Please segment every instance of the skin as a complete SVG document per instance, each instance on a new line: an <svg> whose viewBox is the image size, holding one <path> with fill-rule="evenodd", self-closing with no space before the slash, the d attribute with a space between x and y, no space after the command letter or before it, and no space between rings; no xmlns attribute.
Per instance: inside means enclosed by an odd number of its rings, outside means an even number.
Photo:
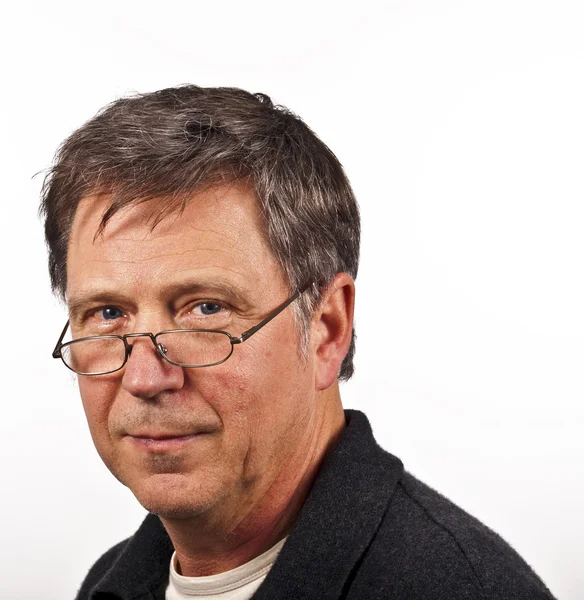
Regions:
<svg viewBox="0 0 584 600"><path fill-rule="evenodd" d="M338 370L350 343L355 285L348 274L337 274L325 294L324 300L311 321L309 353L302 355L291 306L243 344L236 346L230 359L222 365L197 369L180 368L161 359L149 337L134 338L130 358L121 372L93 377L79 376L79 388L90 431L99 455L116 478L129 487L143 507L160 516L176 550L180 571L187 576L210 575L237 567L262 553L288 533L328 450L335 444L345 425L337 380ZM260 230L257 205L252 191L241 184L195 194L183 213L169 215L151 232L156 201L150 201L118 213L98 238L94 236L109 199L88 197L79 204L72 229L67 261L67 293L73 338L95 335L153 332L181 328L216 328L238 335L258 322L297 290L290 290L279 265L271 253Z"/></svg>

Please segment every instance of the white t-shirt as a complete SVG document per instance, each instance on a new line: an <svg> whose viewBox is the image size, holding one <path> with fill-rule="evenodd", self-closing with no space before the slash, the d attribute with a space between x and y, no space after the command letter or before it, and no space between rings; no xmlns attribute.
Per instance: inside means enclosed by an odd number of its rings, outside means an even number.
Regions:
<svg viewBox="0 0 584 600"><path fill-rule="evenodd" d="M190 600L194 598L201 600L249 600L262 583L277 557L286 540L286 537L266 552L243 565L229 571L210 576L194 577L186 577L177 573L176 566L176 553L173 553L170 564L170 573L169 582L166 592L165 600Z"/></svg>

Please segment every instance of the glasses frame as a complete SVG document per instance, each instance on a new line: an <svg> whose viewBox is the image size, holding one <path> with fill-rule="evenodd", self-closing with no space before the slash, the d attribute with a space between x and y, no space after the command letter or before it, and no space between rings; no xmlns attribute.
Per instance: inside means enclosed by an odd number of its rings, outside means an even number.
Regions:
<svg viewBox="0 0 584 600"><path fill-rule="evenodd" d="M154 345L159 356L170 364L184 368L201 368L215 366L225 362L233 355L234 346L245 342L284 310L313 284L309 283L281 304L256 325L244 332L239 336L235 336L223 330L207 329L183 329L165 330L154 334L150 332L136 333L131 333L120 335L89 336L62 343L70 324L69 319L66 323L52 353L54 359L61 359L67 368L79 375L90 376L95 376L111 374L123 369L129 359L133 346L127 340L131 338L148 337ZM171 333L219 333L228 337L231 345L229 354L223 359L214 363L199 365L186 365L170 360L165 354L162 343L157 341L158 336ZM67 364L62 354L62 349L79 342L98 339L119 339L124 343L125 351L124 361L120 367L114 370L96 373L85 373L76 371Z"/></svg>

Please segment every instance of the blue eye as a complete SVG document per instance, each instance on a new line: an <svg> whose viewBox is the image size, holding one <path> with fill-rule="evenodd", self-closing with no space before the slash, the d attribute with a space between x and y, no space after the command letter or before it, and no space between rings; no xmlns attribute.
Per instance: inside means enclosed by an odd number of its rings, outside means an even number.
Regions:
<svg viewBox="0 0 584 600"><path fill-rule="evenodd" d="M104 320L112 320L117 319L123 316L123 314L121 310L115 307L105 307L101 309L101 315Z"/></svg>
<svg viewBox="0 0 584 600"><path fill-rule="evenodd" d="M222 309L221 305L213 302L205 302L200 304L195 307L199 309L203 315L211 315L218 314Z"/></svg>

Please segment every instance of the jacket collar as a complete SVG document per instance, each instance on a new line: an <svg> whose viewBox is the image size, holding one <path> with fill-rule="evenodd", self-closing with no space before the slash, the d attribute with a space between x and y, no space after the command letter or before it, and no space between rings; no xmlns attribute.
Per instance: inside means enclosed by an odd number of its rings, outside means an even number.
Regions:
<svg viewBox="0 0 584 600"><path fill-rule="evenodd" d="M369 422L362 412L345 410L347 427L336 446L325 462L294 526L274 565L262 585L254 596L254 600L330 600L340 598L351 572L378 530L390 499L403 472L403 466L400 460L381 449L375 442Z"/></svg>
<svg viewBox="0 0 584 600"><path fill-rule="evenodd" d="M103 593L106 597L119 598L125 600L155 600L159 598L164 598L164 590L168 581L171 556L174 550L170 539L158 517L150 513L142 523L137 531L127 542L123 550L107 572L93 589L90 598L97 600Z"/></svg>
<svg viewBox="0 0 584 600"><path fill-rule="evenodd" d="M345 410L347 426L338 443L325 461L281 552L265 580L254 596L254 600L326 600L339 598L353 568L370 543L380 525L390 499L403 472L402 462L380 448L375 441L368 419L359 411ZM136 533L128 542L121 554L93 591L112 594L125 599L146 599L163 598L173 547L159 519L149 514Z"/></svg>

